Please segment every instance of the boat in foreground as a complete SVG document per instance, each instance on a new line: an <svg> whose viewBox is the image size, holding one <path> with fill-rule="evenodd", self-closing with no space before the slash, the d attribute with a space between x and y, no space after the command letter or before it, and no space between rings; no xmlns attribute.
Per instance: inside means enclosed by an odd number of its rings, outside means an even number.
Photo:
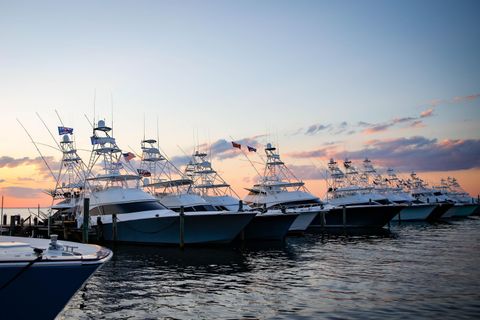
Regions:
<svg viewBox="0 0 480 320"><path fill-rule="evenodd" d="M57 236L52 234L51 239L28 238L20 237L0 236L0 299L2 307L1 319L54 319L58 314L95 271L112 257L112 252L105 248L94 245L63 241L57 241Z"/></svg>

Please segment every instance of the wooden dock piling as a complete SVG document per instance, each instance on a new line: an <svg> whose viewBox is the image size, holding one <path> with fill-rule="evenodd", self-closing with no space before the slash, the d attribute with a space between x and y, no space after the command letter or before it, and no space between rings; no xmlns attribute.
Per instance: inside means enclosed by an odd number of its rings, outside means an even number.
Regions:
<svg viewBox="0 0 480 320"><path fill-rule="evenodd" d="M84 243L88 243L89 241L88 237L89 229L89 223L90 219L89 214L89 202L90 204L89 198L84 198L84 212L83 217L82 236L82 242Z"/></svg>
<svg viewBox="0 0 480 320"><path fill-rule="evenodd" d="M180 230L179 235L180 239L179 244L181 249L185 248L184 247L184 231L185 233L184 226L185 215L184 212L184 206L182 206L180 207L179 220Z"/></svg>

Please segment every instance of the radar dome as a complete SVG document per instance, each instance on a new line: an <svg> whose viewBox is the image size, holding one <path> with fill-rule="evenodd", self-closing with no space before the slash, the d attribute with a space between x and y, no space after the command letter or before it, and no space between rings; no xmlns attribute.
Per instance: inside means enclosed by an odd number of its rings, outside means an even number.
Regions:
<svg viewBox="0 0 480 320"><path fill-rule="evenodd" d="M66 134L64 135L63 136L63 142L68 143L70 140L68 135Z"/></svg>
<svg viewBox="0 0 480 320"><path fill-rule="evenodd" d="M143 184L146 185L150 184L150 182L148 178L144 178L143 180Z"/></svg>
<svg viewBox="0 0 480 320"><path fill-rule="evenodd" d="M105 127L105 121L103 120L99 120L98 123L98 127L100 128Z"/></svg>

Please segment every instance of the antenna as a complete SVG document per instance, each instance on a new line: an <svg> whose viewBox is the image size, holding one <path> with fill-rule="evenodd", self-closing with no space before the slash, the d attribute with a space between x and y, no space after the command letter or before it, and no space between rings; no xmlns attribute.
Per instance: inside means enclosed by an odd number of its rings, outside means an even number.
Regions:
<svg viewBox="0 0 480 320"><path fill-rule="evenodd" d="M156 125L157 141L157 146L159 146L159 118L157 113L156 120Z"/></svg>
<svg viewBox="0 0 480 320"><path fill-rule="evenodd" d="M96 88L94 89L93 106L93 124L92 128L94 129L95 125L96 109Z"/></svg>
<svg viewBox="0 0 480 320"><path fill-rule="evenodd" d="M144 112L143 119L143 140L147 139L146 138L146 119L145 121L146 116Z"/></svg>
<svg viewBox="0 0 480 320"><path fill-rule="evenodd" d="M110 92L111 106L111 118L112 134L110 135L114 136L114 123L113 110L114 106L113 101L113 96L112 92Z"/></svg>

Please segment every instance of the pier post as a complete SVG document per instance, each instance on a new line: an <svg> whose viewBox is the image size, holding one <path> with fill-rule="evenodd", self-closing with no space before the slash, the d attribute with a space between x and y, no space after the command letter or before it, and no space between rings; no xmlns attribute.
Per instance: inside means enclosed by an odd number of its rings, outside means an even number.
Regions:
<svg viewBox="0 0 480 320"><path fill-rule="evenodd" d="M88 237L89 225L90 218L89 215L89 202L90 204L89 198L84 198L84 210L83 217L82 236L82 242L84 243L88 243L89 241Z"/></svg>
<svg viewBox="0 0 480 320"><path fill-rule="evenodd" d="M10 215L10 224L9 235L12 236L14 235L15 223L16 216L12 215L11 217Z"/></svg>
<svg viewBox="0 0 480 320"><path fill-rule="evenodd" d="M241 200L239 200L239 212L243 212L243 201Z"/></svg>
<svg viewBox="0 0 480 320"><path fill-rule="evenodd" d="M344 205L341 207L343 208L342 213L342 217L343 227L346 228L346 206Z"/></svg>
<svg viewBox="0 0 480 320"><path fill-rule="evenodd" d="M115 241L117 240L117 215L118 214L114 213L112 215L112 240Z"/></svg>
<svg viewBox="0 0 480 320"><path fill-rule="evenodd" d="M320 213L321 213L321 229L322 233L324 232L325 224L326 223L325 218L325 211L322 210Z"/></svg>
<svg viewBox="0 0 480 320"><path fill-rule="evenodd" d="M2 194L1 203L1 210L0 227L0 235L4 234L3 233L3 225L6 225L6 219L4 221L4 217L6 218L6 216L4 216L4 211L3 212L4 202L4 197Z"/></svg>
<svg viewBox="0 0 480 320"><path fill-rule="evenodd" d="M179 217L180 233L180 240L179 244L181 249L185 248L184 247L184 218L184 206L181 206L180 209Z"/></svg>

